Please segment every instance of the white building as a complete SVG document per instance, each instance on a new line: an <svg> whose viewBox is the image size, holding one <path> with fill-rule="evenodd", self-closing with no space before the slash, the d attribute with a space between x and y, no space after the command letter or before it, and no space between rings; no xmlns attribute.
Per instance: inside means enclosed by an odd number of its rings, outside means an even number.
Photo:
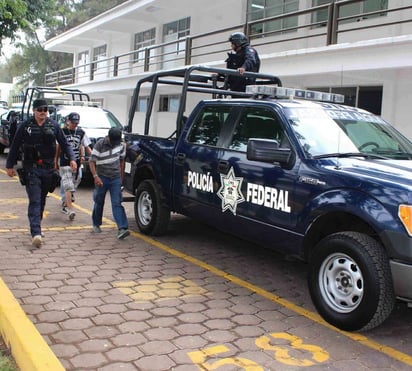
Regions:
<svg viewBox="0 0 412 371"><path fill-rule="evenodd" d="M347 103L365 108L379 114L412 139L412 126L410 122L412 95L412 0L186 0L128 0L122 4L46 42L46 50L73 53L73 68L46 75L45 83L50 86L71 86L86 92L116 114L126 124L131 95L139 77L153 71L191 64L206 64L224 68L225 53L231 49L227 38L233 31L245 31L249 36L252 44L259 52L262 62L261 72L278 75L285 86L305 88L329 89L346 95ZM159 97L159 111L173 109L174 95ZM134 122L134 131L140 131L141 125Z"/></svg>

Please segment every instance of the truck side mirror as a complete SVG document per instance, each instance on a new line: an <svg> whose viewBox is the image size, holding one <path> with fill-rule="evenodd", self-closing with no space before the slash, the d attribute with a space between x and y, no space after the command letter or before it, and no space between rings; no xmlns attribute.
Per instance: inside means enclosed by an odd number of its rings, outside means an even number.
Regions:
<svg viewBox="0 0 412 371"><path fill-rule="evenodd" d="M295 161L295 157L294 153L291 148L280 148L278 140L264 139L249 139L247 146L247 158L248 160L265 162L270 163L278 163L282 166L289 168L293 167Z"/></svg>

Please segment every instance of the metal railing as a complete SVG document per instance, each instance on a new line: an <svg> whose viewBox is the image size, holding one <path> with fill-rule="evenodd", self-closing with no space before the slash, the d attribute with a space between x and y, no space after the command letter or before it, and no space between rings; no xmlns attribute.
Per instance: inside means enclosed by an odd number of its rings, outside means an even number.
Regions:
<svg viewBox="0 0 412 371"><path fill-rule="evenodd" d="M136 76L143 73L195 64L206 64L219 61L223 64L228 47L228 34L237 31L243 31L248 35L254 47L258 48L259 53L265 52L270 53L309 47L323 46L342 42L366 40L370 38L369 30L374 29L374 38L412 33L412 6L399 6L380 10L348 16L340 16L342 7L361 2L363 0L343 0L313 7L272 17L250 21L246 23L214 31L186 37L174 41L150 46L88 63L46 74L45 79L45 86L57 86L109 79L119 77ZM252 34L253 26L262 25L262 29L274 22L287 20L296 19L295 26ZM320 11L326 12L326 19L317 20ZM408 27L406 31L402 26Z"/></svg>

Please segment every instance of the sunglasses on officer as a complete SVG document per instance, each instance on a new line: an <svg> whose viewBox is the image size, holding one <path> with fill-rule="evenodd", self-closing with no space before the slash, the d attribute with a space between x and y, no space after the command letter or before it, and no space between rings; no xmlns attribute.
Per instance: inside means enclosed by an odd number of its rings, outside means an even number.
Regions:
<svg viewBox="0 0 412 371"><path fill-rule="evenodd" d="M48 107L46 106L42 106L44 107L39 107L35 109L37 112L48 112Z"/></svg>

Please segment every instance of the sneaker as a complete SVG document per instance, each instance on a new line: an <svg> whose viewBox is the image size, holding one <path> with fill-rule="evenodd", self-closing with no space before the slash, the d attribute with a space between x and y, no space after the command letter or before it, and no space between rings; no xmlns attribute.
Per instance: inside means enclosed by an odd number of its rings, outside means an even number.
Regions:
<svg viewBox="0 0 412 371"><path fill-rule="evenodd" d="M62 204L61 212L67 215L69 214L69 210L67 208L65 204Z"/></svg>
<svg viewBox="0 0 412 371"><path fill-rule="evenodd" d="M93 225L93 232L96 233L101 233L102 231L100 227L98 226Z"/></svg>
<svg viewBox="0 0 412 371"><path fill-rule="evenodd" d="M125 238L130 235L130 233L128 229L119 229L117 236L118 239L120 240Z"/></svg>
<svg viewBox="0 0 412 371"><path fill-rule="evenodd" d="M76 215L75 211L71 210L68 210L68 214L67 214L70 221L74 220L74 219Z"/></svg>
<svg viewBox="0 0 412 371"><path fill-rule="evenodd" d="M32 245L37 248L40 248L42 243L42 239L41 235L35 235L32 239Z"/></svg>

